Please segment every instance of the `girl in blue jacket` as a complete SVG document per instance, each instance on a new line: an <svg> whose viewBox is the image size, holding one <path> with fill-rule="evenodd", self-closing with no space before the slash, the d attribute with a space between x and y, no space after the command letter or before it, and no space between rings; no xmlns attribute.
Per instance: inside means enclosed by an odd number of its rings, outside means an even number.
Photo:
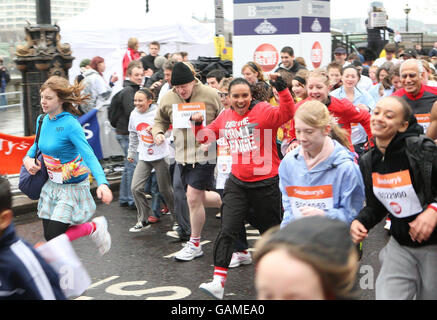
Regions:
<svg viewBox="0 0 437 320"><path fill-rule="evenodd" d="M288 153L279 166L280 189L282 193L282 199L284 210L284 216L281 224L281 228L285 227L290 221L307 216L319 215L337 219L349 224L363 207L365 197L363 180L358 166L354 161L354 156L349 150L347 133L338 126L334 121L325 105L318 101L314 100L302 104L295 114L295 127L296 137L301 145Z"/></svg>
<svg viewBox="0 0 437 320"><path fill-rule="evenodd" d="M104 254L109 250L111 243L110 235L107 230L107 221L103 216L95 218L89 222L96 210L96 205L90 191L90 185L88 177L90 171L96 179L98 186L96 194L106 205L112 201L112 194L102 168L86 138L82 127L77 119L78 111L77 106L87 98L81 94L82 87L78 84L70 86L67 79L57 76L52 76L40 88L42 111L48 115L42 121L38 146L42 154L49 178L42 188L38 206L38 215L42 220L45 240L49 241L65 232L71 241L88 234L96 243L100 253ZM28 172L33 175L41 169L41 163L35 164L36 152L35 143L29 150L23 161Z"/></svg>

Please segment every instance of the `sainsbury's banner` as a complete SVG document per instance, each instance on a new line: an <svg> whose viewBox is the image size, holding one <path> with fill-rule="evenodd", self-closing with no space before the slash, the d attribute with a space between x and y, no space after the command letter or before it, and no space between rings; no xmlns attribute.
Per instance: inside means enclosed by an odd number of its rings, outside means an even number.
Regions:
<svg viewBox="0 0 437 320"><path fill-rule="evenodd" d="M4 175L13 174L18 174L22 165L22 161L28 150L32 146L34 142L35 136L21 137L14 136L0 133L0 174Z"/></svg>
<svg viewBox="0 0 437 320"><path fill-rule="evenodd" d="M94 151L95 155L99 160L113 156L123 155L123 151L115 137L114 129L107 122L106 109L93 109L78 119L84 131L87 140ZM0 133L0 174L6 175L19 174L23 159L34 142L35 136L22 137L9 135Z"/></svg>

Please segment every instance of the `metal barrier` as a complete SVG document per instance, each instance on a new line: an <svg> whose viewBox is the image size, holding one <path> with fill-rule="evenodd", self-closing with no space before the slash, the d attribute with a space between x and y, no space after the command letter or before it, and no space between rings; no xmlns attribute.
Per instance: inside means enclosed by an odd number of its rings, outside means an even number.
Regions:
<svg viewBox="0 0 437 320"><path fill-rule="evenodd" d="M10 92L0 93L0 97L2 96L15 95L19 95L19 103L7 105L0 105L0 110L3 110L15 107L22 107L23 103L23 96L21 91L12 91L14 92ZM1 98L0 101L1 103Z"/></svg>

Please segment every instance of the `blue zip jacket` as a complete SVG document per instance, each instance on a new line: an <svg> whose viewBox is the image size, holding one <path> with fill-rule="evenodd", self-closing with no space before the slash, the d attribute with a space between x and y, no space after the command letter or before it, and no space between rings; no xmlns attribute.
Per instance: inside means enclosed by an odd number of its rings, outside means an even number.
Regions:
<svg viewBox="0 0 437 320"><path fill-rule="evenodd" d="M86 138L83 129L75 116L68 112L63 112L50 119L49 116L44 117L38 144L39 148L43 154L59 159L62 164L72 161L78 157L82 157L85 166L89 168L99 185L108 183L102 168ZM88 177L88 172L85 172L77 176L73 176L68 179L63 181L64 184L69 183L78 183L84 180ZM34 159L36 150L35 142L26 155ZM38 128L38 122L40 115L37 120L37 130Z"/></svg>
<svg viewBox="0 0 437 320"><path fill-rule="evenodd" d="M363 179L358 165L354 161L354 157L352 153L341 145L337 141L333 140L335 145L334 150L330 156L324 161L308 171L306 163L303 157L299 153L301 146L289 152L282 161L279 167L279 184L282 195L282 201L284 209L284 216L281 224L281 228L285 227L288 223L296 219L296 213L293 212L291 200L287 191L292 187L311 187L332 185L332 208L328 209L324 209L326 216L334 219L338 219L348 224L350 224L364 206L365 195Z"/></svg>
<svg viewBox="0 0 437 320"><path fill-rule="evenodd" d="M370 108L370 110L373 110L375 106L375 102L372 96L366 91L362 91L356 87L354 89L354 98L353 105L363 104ZM357 144L362 143L367 141L367 135L363 127L359 123L357 126L352 127L351 138L353 145ZM330 95L336 98L341 99L348 99L343 85L330 93Z"/></svg>
<svg viewBox="0 0 437 320"><path fill-rule="evenodd" d="M58 275L50 265L25 241L17 237L13 224L11 224L5 229L3 234L0 238L0 300L65 300L66 298L60 287L60 283Z"/></svg>

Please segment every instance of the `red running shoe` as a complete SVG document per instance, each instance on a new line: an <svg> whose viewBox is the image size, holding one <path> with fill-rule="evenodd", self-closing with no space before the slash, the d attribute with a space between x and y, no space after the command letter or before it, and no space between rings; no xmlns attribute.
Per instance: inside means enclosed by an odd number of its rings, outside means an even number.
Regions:
<svg viewBox="0 0 437 320"><path fill-rule="evenodd" d="M148 222L151 223L156 223L160 221L160 219L154 216L149 216L148 218Z"/></svg>

